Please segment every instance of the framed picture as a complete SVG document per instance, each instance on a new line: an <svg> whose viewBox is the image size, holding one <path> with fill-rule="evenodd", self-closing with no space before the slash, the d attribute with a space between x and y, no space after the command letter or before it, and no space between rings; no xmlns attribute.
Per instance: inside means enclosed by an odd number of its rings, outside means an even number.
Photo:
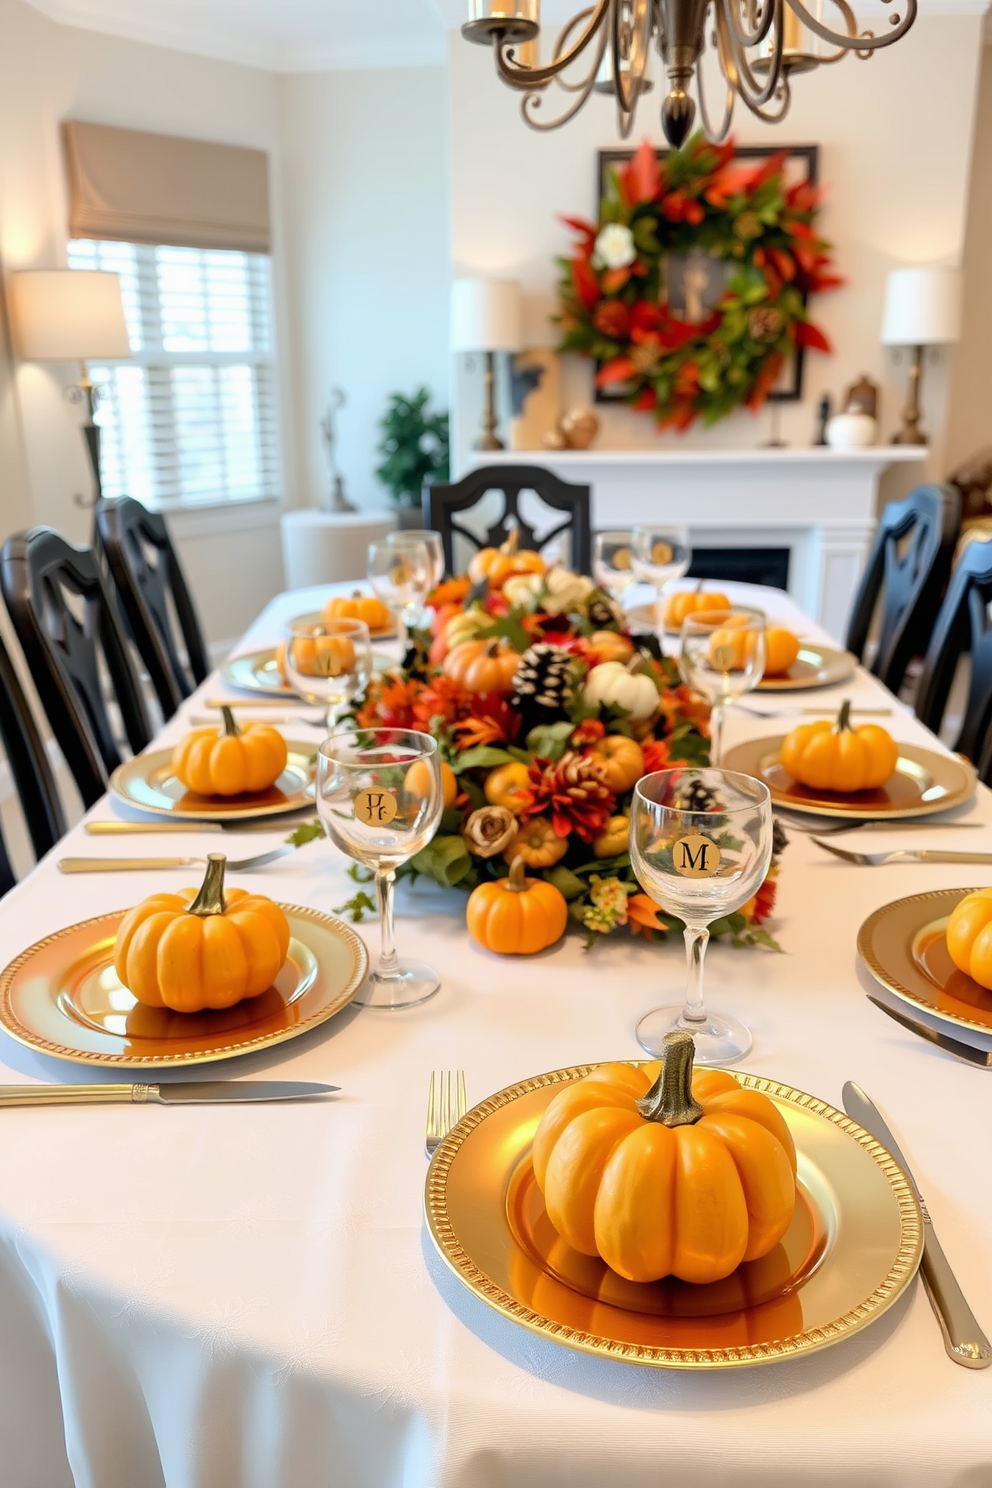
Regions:
<svg viewBox="0 0 992 1488"><path fill-rule="evenodd" d="M665 263L669 305L674 317L693 323L704 321L720 298L733 267L729 261L700 250L668 255ZM784 177L788 186L804 183L818 184L819 147L815 145L770 147L746 146L736 148L735 160L759 162L786 150ZM782 402L800 401L802 397L804 351L800 347L785 363L768 398ZM607 192L609 171L630 162L635 152L628 149L609 149L599 151L596 182L597 206ZM623 388L596 389L595 401L599 403L624 402ZM656 153L662 163L668 152L660 148Z"/></svg>

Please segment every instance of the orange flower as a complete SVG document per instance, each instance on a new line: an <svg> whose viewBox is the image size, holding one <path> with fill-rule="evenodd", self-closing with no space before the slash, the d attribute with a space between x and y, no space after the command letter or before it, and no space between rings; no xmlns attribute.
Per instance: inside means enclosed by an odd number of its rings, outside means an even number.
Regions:
<svg viewBox="0 0 992 1488"><path fill-rule="evenodd" d="M652 939L655 931L664 933L665 927L657 921L660 908L649 896L642 892L628 897L627 904L627 917L632 935L644 934L646 938Z"/></svg>
<svg viewBox="0 0 992 1488"><path fill-rule="evenodd" d="M754 896L739 911L747 920L759 925L763 924L773 913L778 888L771 874L761 885Z"/></svg>
<svg viewBox="0 0 992 1488"><path fill-rule="evenodd" d="M580 723L573 732L570 738L570 744L572 748L579 749L584 745L596 742L604 737L606 732L605 726L597 719L587 719Z"/></svg>
<svg viewBox="0 0 992 1488"><path fill-rule="evenodd" d="M504 738L502 728L489 717L482 718L470 717L454 725L453 732L457 740L459 750L466 750L475 746L501 742Z"/></svg>
<svg viewBox="0 0 992 1488"><path fill-rule="evenodd" d="M380 683L374 682L370 685L366 702L356 715L357 723L363 727L419 728L419 723L414 709L423 685L414 681L407 682L398 676L387 674Z"/></svg>
<svg viewBox="0 0 992 1488"><path fill-rule="evenodd" d="M466 575L445 580L437 586L429 597L429 603L435 608L444 605L461 605L472 587L472 580Z"/></svg>
<svg viewBox="0 0 992 1488"><path fill-rule="evenodd" d="M659 741L652 740L641 744L646 774L665 769L669 766L670 760L669 746L665 740Z"/></svg>

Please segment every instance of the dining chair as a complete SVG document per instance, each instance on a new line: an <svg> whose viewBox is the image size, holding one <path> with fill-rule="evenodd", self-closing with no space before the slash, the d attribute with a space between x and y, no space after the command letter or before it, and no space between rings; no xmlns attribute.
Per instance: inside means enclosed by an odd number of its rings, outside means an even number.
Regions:
<svg viewBox="0 0 992 1488"><path fill-rule="evenodd" d="M148 714L113 603L92 550L74 548L54 530L40 526L11 536L0 551L0 589L48 720L88 808L105 792L109 774L123 761L100 674L103 662L130 748L138 754L152 738Z"/></svg>
<svg viewBox="0 0 992 1488"><path fill-rule="evenodd" d="M870 670L895 694L901 688L909 662L925 651L950 572L961 516L961 494L951 486L920 486L900 501L889 503L881 514L855 601L845 647L862 659L877 606L881 605L878 645Z"/></svg>
<svg viewBox="0 0 992 1488"><path fill-rule="evenodd" d="M917 692L916 711L920 720L935 733L940 729L960 658L970 651L971 675L961 728L953 748L977 763L984 759L983 751L992 737L992 622L989 615L992 604L992 538L966 544L953 570L945 598L934 625Z"/></svg>
<svg viewBox="0 0 992 1488"><path fill-rule="evenodd" d="M0 636L0 738L35 854L38 859L45 855L66 832L67 824L48 756L9 651ZM0 879L4 875L0 863Z"/></svg>
<svg viewBox="0 0 992 1488"><path fill-rule="evenodd" d="M95 510L97 536L128 622L133 640L154 686L164 718L170 718L181 703L206 676L209 670L205 644L193 601L164 519L132 498L100 499ZM181 637L185 660L177 640Z"/></svg>
<svg viewBox="0 0 992 1488"><path fill-rule="evenodd" d="M454 573L453 538L457 534L477 551L486 546L498 546L505 540L513 525L517 528L520 547L536 551L567 532L570 542L570 567L586 574L591 568L590 486L565 482L544 467L522 464L479 467L456 482L425 484L423 494L424 526L442 533L447 573ZM475 508L493 491L503 494L503 510L482 538L454 518ZM521 495L532 491L545 506L567 514L565 519L539 536L520 513Z"/></svg>

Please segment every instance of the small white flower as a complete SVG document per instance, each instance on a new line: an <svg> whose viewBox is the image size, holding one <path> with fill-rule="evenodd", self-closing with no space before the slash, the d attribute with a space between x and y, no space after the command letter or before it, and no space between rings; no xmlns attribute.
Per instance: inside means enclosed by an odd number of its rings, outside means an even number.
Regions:
<svg viewBox="0 0 992 1488"><path fill-rule="evenodd" d="M439 442L437 436L433 433L428 431L421 435L418 443L418 447L421 453L428 455L432 455L436 453L439 447Z"/></svg>
<svg viewBox="0 0 992 1488"><path fill-rule="evenodd" d="M599 233L595 245L595 259L608 269L618 269L626 267L633 263L636 257L636 250L631 229L621 224L612 223L603 227Z"/></svg>

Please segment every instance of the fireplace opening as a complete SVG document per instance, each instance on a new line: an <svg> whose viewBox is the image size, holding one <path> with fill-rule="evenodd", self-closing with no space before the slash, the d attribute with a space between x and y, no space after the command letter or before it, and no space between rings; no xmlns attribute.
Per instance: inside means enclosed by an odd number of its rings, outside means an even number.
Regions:
<svg viewBox="0 0 992 1488"><path fill-rule="evenodd" d="M692 561L688 571L688 577L711 581L746 582L785 590L788 586L790 552L789 548L742 548L694 547Z"/></svg>

